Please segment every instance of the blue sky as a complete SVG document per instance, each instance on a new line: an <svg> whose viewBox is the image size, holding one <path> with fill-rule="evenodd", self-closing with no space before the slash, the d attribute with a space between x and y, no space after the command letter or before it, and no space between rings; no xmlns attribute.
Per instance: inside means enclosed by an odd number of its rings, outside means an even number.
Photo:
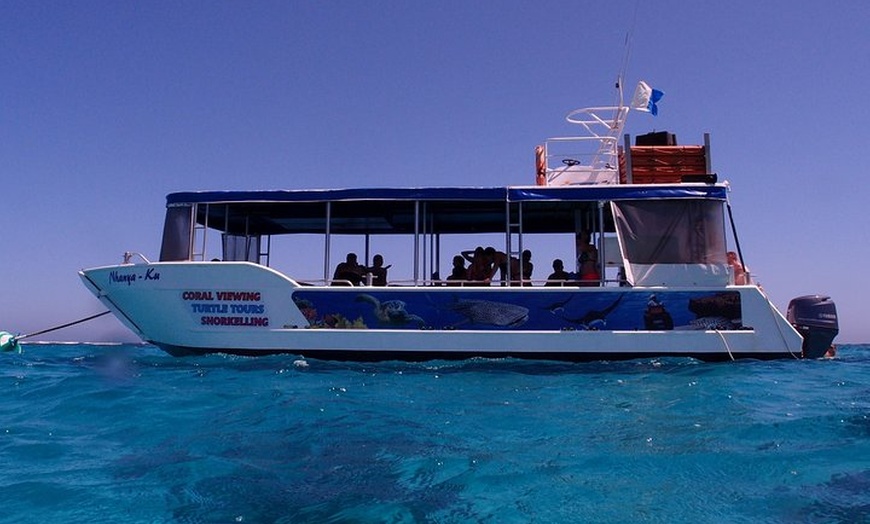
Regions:
<svg viewBox="0 0 870 524"><path fill-rule="evenodd" d="M870 85L870 3L857 1L607 2L574 1L410 2L38 2L13 0L0 3L0 170L3 182L0 329L25 334L87 316L104 309L79 282L79 268L117 263L128 249L157 259L166 193L185 190L448 185L496 185L533 183L533 147L548 137L571 133L563 118L571 109L614 102L613 84L631 47L625 75L629 92L639 79L665 91L658 116L631 113L625 132L672 131L681 143L700 143L705 132L711 133L713 169L733 184L732 201L745 259L776 305L783 310L791 297L813 293L833 295L840 314L841 342L870 342L865 269L870 256L865 208L870 198L862 155L870 145L867 93ZM134 340L116 320L106 318L44 336L50 340Z"/></svg>

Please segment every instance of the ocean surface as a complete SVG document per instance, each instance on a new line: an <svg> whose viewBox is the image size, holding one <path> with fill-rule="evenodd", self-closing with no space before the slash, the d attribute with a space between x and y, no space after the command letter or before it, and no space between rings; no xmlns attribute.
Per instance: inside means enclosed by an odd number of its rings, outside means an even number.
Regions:
<svg viewBox="0 0 870 524"><path fill-rule="evenodd" d="M870 345L842 345L836 359L708 364L684 358L577 364L505 360L366 364L303 360L295 356L173 358L148 345L24 344L24 353L0 353L0 522L294 523L303 522L559 523L563 522L870 523Z"/></svg>

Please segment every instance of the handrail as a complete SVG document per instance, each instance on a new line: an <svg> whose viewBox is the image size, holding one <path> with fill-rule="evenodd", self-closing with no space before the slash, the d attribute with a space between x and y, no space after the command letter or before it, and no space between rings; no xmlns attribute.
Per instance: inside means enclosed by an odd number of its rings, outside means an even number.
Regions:
<svg viewBox="0 0 870 524"><path fill-rule="evenodd" d="M568 122L582 126L584 133L578 136L556 137L547 139L544 144L546 184L575 184L618 183L618 146L622 130L629 110L629 106L601 106L574 110L565 117ZM576 144L577 150L565 148L565 144ZM607 118L600 115L606 112L611 113Z"/></svg>
<svg viewBox="0 0 870 524"><path fill-rule="evenodd" d="M574 110L565 117L568 122L580 125L587 129L588 132L594 136L599 136L592 127L602 127L607 130L607 136L612 135L619 136L629 110L628 106L600 106L598 107L591 107ZM605 111L613 111L613 117L609 119L602 118L596 113ZM576 118L576 115L587 114L591 118L588 120L583 120Z"/></svg>
<svg viewBox="0 0 870 524"><path fill-rule="evenodd" d="M151 264L151 261L145 257L142 253L138 252L132 252L128 251L123 253L123 264L131 264L135 263L130 260L135 256L139 258L147 264Z"/></svg>
<svg viewBox="0 0 870 524"><path fill-rule="evenodd" d="M600 281L592 281L575 279L563 280L538 279L522 280L501 280L497 279L487 283L481 281L465 280L445 280L429 279L416 282L412 279L400 280L393 280L385 286L373 286L364 284L354 285L348 280L340 279L321 279L293 279L300 287L337 285L341 287L370 288L398 287L403 288L444 287L500 288L506 287L515 288L569 287L592 288L611 287L606 284L617 284L619 280L605 279L603 286Z"/></svg>
<svg viewBox="0 0 870 524"><path fill-rule="evenodd" d="M598 137L594 136L590 136L584 137L579 136L577 137L553 137L546 140L549 142L558 142L581 141L586 141L584 140L593 141L591 140L600 141L611 141L615 142L617 141L616 137L604 136Z"/></svg>

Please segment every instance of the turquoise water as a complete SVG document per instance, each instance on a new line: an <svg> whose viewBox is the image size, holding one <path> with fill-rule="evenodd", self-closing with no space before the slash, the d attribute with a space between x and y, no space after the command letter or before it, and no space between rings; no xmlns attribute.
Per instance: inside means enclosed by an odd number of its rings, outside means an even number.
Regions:
<svg viewBox="0 0 870 524"><path fill-rule="evenodd" d="M870 346L841 346L836 360L710 363L679 359L584 364L508 361L354 364L299 359L294 356L173 358L150 346L39 345L24 345L24 354L0 353L0 466L0 522L482 522L493 523L604 522L870 522Z"/></svg>

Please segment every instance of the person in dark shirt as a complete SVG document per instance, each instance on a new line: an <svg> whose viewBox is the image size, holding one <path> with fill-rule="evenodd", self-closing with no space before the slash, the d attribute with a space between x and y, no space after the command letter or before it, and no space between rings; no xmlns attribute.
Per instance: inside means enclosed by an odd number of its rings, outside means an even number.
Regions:
<svg viewBox="0 0 870 524"><path fill-rule="evenodd" d="M570 274L564 270L563 261L560 259L554 259L552 266L554 271L547 278L546 286L561 286L563 282L570 279Z"/></svg>
<svg viewBox="0 0 870 524"><path fill-rule="evenodd" d="M373 258L373 266L368 269L368 273L371 273L372 277L371 286L387 286L387 270L392 266L390 265L384 266L384 260L382 255L376 254Z"/></svg>
<svg viewBox="0 0 870 524"><path fill-rule="evenodd" d="M345 281L350 282L351 285L361 285L365 267L358 265L357 256L355 253L348 253L346 256L346 261L338 264L335 270L333 278L334 281ZM333 285L346 285L346 282L333 282Z"/></svg>
<svg viewBox="0 0 870 524"><path fill-rule="evenodd" d="M447 278L448 281L452 281L447 285L461 285L461 282L468 280L467 275L467 270L465 266L465 258L461 255L456 255L453 259L453 266L451 274Z"/></svg>

